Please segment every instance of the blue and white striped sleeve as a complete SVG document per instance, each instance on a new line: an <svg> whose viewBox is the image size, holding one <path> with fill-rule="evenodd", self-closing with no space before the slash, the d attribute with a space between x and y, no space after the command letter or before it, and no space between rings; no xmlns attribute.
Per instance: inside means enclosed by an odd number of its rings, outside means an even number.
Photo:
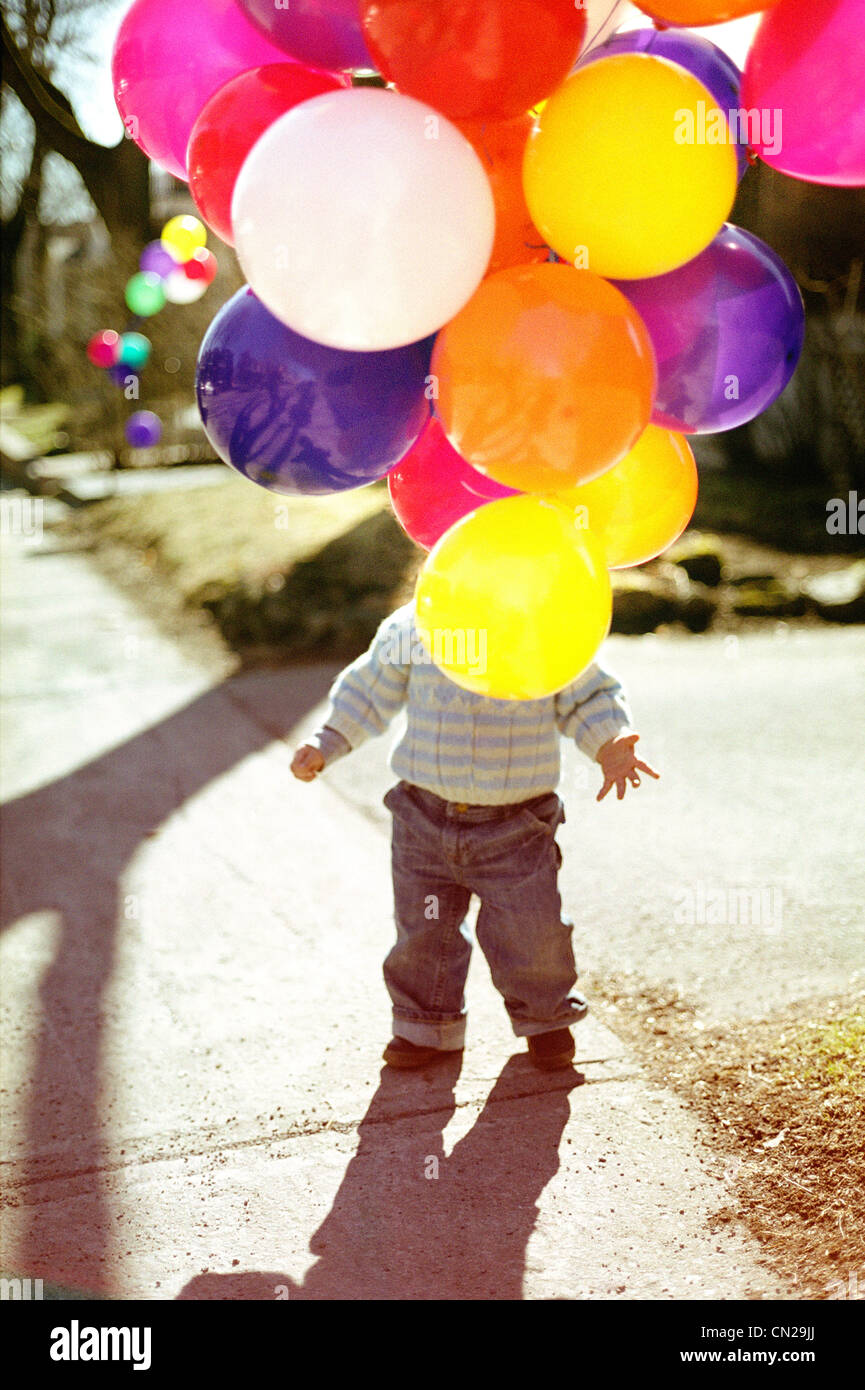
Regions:
<svg viewBox="0 0 865 1390"><path fill-rule="evenodd" d="M616 677L596 664L591 664L580 677L555 695L555 720L563 735L573 738L580 751L593 760L606 742L624 732L633 732L628 701L622 686Z"/></svg>
<svg viewBox="0 0 865 1390"><path fill-rule="evenodd" d="M327 762L356 747L370 737L383 733L406 701L411 660L412 622L411 608L408 604L382 622L368 650L340 673L329 692L330 705L322 727L311 741L321 748ZM327 737L328 733L340 735L347 748Z"/></svg>

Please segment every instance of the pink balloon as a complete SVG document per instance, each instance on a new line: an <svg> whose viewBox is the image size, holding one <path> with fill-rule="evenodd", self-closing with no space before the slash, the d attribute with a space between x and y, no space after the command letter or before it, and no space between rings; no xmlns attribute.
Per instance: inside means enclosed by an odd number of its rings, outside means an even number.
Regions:
<svg viewBox="0 0 865 1390"><path fill-rule="evenodd" d="M398 521L411 539L428 550L460 518L488 502L507 496L518 495L515 491L481 474L467 463L451 446L438 419L432 417L409 452L388 472L388 485L392 505Z"/></svg>
<svg viewBox="0 0 865 1390"><path fill-rule="evenodd" d="M763 138L749 140L763 160L779 171L812 183L845 186L865 186L865 3L860 0L783 0L763 17L745 64L741 105L749 111L757 111L767 127L761 133Z"/></svg>
<svg viewBox="0 0 865 1390"><path fill-rule="evenodd" d="M112 66L115 100L127 133L150 158L176 176L187 179L187 148L194 121L212 93L241 72L266 64L285 64L288 58L248 20L234 0L136 0L122 22L114 46Z"/></svg>

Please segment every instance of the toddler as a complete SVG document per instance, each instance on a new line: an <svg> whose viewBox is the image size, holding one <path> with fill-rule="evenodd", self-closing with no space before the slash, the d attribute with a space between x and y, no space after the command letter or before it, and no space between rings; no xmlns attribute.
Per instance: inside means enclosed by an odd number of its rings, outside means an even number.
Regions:
<svg viewBox="0 0 865 1390"><path fill-rule="evenodd" d="M577 976L571 938L573 923L562 918L557 879L562 857L554 835L566 816L556 790L560 775L559 734L574 738L578 749L600 764L603 778L599 801L615 786L621 800L627 785L640 786L640 773L659 775L634 755L636 741L623 691L617 680L595 663L557 694L528 702L477 696L455 684L435 666L415 631L413 603L385 618L367 652L346 668L332 686L326 723L293 755L292 773L306 782L371 736L382 733L404 705L408 726L391 753L390 767L401 780L383 798L393 817L392 866L397 939L383 965L393 1012L393 1037L382 1055L392 1067L417 1067L463 1048L466 1023L464 992L472 942L465 921L472 893L481 900L475 933L517 1036L526 1037L531 1061L544 1070L569 1067L576 1052L570 1026L585 1016L589 1005L574 988Z"/></svg>

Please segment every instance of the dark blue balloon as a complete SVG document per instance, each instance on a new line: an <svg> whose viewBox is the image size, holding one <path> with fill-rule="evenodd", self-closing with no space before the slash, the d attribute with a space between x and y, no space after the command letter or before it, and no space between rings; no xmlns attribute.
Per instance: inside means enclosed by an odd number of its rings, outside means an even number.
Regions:
<svg viewBox="0 0 865 1390"><path fill-rule="evenodd" d="M224 305L206 333L199 355L196 386L200 413L207 436L220 457L255 483L279 493L323 495L361 487L385 475L416 441L430 414L426 390L434 336L400 348L374 352L343 351L315 343L294 332L271 314L247 286Z"/></svg>
<svg viewBox="0 0 865 1390"><path fill-rule="evenodd" d="M118 386L125 387L131 384L137 389L140 382L140 375L133 367L118 361L107 369L107 375Z"/></svg>
<svg viewBox="0 0 865 1390"><path fill-rule="evenodd" d="M644 28L614 35L579 62L580 68L604 57L637 52L667 59L686 69L706 87L725 114L739 109L742 73L726 53L704 37L676 28L662 30ZM747 140L734 141L740 180L748 166ZM747 120L742 124L747 129Z"/></svg>

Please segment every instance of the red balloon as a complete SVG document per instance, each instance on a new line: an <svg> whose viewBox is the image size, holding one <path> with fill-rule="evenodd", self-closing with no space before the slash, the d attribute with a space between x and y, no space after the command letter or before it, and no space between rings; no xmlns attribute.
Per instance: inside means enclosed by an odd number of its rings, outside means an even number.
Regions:
<svg viewBox="0 0 865 1390"><path fill-rule="evenodd" d="M381 74L401 92L425 102L452 119L504 119L521 115L559 86L576 61L586 28L585 10L569 0L453 0L360 0L365 41Z"/></svg>
<svg viewBox="0 0 865 1390"><path fill-rule="evenodd" d="M237 176L246 157L258 139L273 122L297 105L313 97L350 85L350 78L291 62L258 67L242 73L221 87L210 99L197 117L190 136L188 159L190 191L201 215L216 234L229 245L234 245L231 223L231 199Z"/></svg>
<svg viewBox="0 0 865 1390"><path fill-rule="evenodd" d="M218 270L218 264L216 256L207 248L201 247L194 252L192 257L184 263L181 268L188 279L195 281L201 281L209 285L214 279Z"/></svg>
<svg viewBox="0 0 865 1390"><path fill-rule="evenodd" d="M86 350L88 358L93 365L102 368L108 368L117 363L121 349L120 334L113 330L102 330L94 335L88 342Z"/></svg>
<svg viewBox="0 0 865 1390"><path fill-rule="evenodd" d="M488 502L507 496L518 495L515 491L483 475L469 465L451 446L438 419L431 417L418 439L408 452L388 473L388 485L392 505L398 521L411 539L428 550L451 526L462 517Z"/></svg>

